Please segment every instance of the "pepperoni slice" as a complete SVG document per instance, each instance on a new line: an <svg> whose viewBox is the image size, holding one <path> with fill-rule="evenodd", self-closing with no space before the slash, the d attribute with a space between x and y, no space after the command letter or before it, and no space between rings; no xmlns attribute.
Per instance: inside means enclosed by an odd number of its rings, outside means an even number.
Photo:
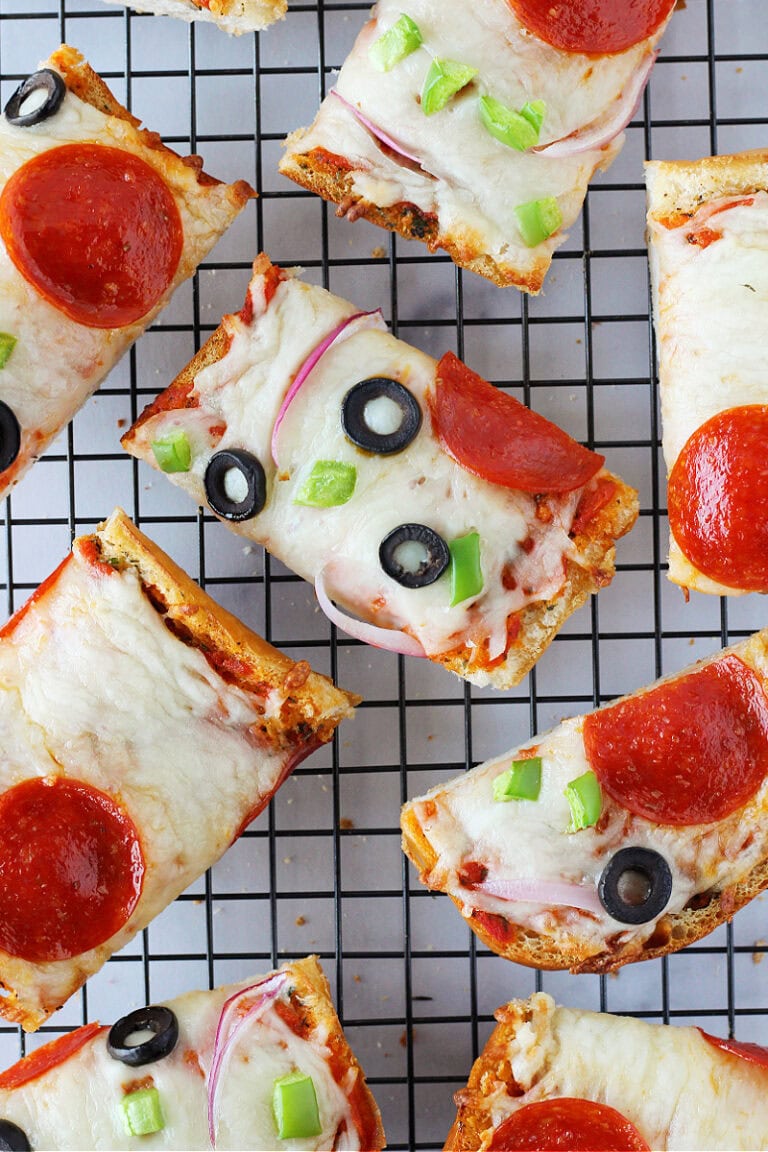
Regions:
<svg viewBox="0 0 768 1152"><path fill-rule="evenodd" d="M107 1031L106 1027L93 1022L83 1026L40 1047L0 1074L0 1090L14 1089L37 1078L57 1066L63 1063L99 1034Z"/></svg>
<svg viewBox="0 0 768 1152"><path fill-rule="evenodd" d="M31 962L62 960L81 954L109 939L125 924L140 897L145 866L138 834L133 823L108 795L84 783L52 777L27 780L0 795L0 948L12 955Z"/></svg>
<svg viewBox="0 0 768 1152"><path fill-rule="evenodd" d="M698 670L585 717L583 735L587 758L606 793L635 814L661 824L680 826L719 821L739 809L754 796L768 771L768 699L756 674L735 655L729 655Z"/></svg>
<svg viewBox="0 0 768 1152"><path fill-rule="evenodd" d="M98 328L117 328L136 322L155 306L171 285L182 254L183 232L179 211L170 190L158 173L141 158L117 148L82 142L49 149L21 166L9 179L0 197L0 235L17 270L55 307L80 324Z"/></svg>
<svg viewBox="0 0 768 1152"><path fill-rule="evenodd" d="M526 29L552 46L567 52L598 55L622 52L652 36L666 20L674 8L676 0L508 0L515 14Z"/></svg>
<svg viewBox="0 0 768 1152"><path fill-rule="evenodd" d="M433 421L438 436L447 453L469 471L495 484L532 493L569 492L586 484L602 467L605 458L585 448L548 420L485 381L449 352L444 355L437 366L435 393L431 403Z"/></svg>
<svg viewBox="0 0 768 1152"><path fill-rule="evenodd" d="M700 426L688 440L675 463L669 479L668 502L670 528L676 541L687 558L706 576L727 586L750 591L768 592L768 467L768 405L749 405L723 411Z"/></svg>
<svg viewBox="0 0 768 1152"><path fill-rule="evenodd" d="M741 1042L734 1039L726 1039L706 1033L703 1029L699 1029L703 1038L713 1046L727 1053L763 1067L768 1068L768 1048L751 1042Z"/></svg>
<svg viewBox="0 0 768 1152"><path fill-rule="evenodd" d="M491 1152L517 1152L522 1149L532 1152L650 1152L649 1147L632 1123L618 1111L606 1105L579 1098L563 1097L528 1104L513 1113L496 1129L489 1147Z"/></svg>

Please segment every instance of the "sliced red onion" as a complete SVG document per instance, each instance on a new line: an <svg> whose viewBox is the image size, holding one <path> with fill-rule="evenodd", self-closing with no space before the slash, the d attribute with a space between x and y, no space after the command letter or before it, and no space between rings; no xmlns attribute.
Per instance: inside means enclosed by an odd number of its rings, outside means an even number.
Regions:
<svg viewBox="0 0 768 1152"><path fill-rule="evenodd" d="M420 167L421 163L420 158L405 150L402 145L373 123L356 107L339 93L336 88L330 90L329 95L334 96L349 109L358 121L379 141L394 152Z"/></svg>
<svg viewBox="0 0 768 1152"><path fill-rule="evenodd" d="M384 628L361 621L347 615L334 606L328 594L325 578L326 570L322 569L316 578L315 589L318 601L322 610L331 622L351 636L373 646L404 655L426 658L426 652L418 640L403 631Z"/></svg>
<svg viewBox="0 0 768 1152"><path fill-rule="evenodd" d="M325 352L337 341L353 322L362 318L373 318L370 325L364 327L376 327L387 330L380 309L373 311L357 313L347 318L339 324L317 345L304 362L297 373L286 394L281 405L273 428L271 442L271 452L274 463L278 466L277 453L277 439L279 430L288 409L297 392Z"/></svg>
<svg viewBox="0 0 768 1152"><path fill-rule="evenodd" d="M505 615L504 619L494 626L488 638L488 659L492 661L505 654L508 646L508 635L507 620Z"/></svg>
<svg viewBox="0 0 768 1152"><path fill-rule="evenodd" d="M605 147L624 129L634 116L639 106L645 86L658 54L655 50L648 54L628 80L621 94L605 114L596 120L565 137L547 144L537 146L532 150L540 155L556 158L562 158Z"/></svg>
<svg viewBox="0 0 768 1152"><path fill-rule="evenodd" d="M224 1004L220 1015L215 1037L211 1065L208 1076L208 1122L209 1136L212 1148L216 1148L215 1105L220 1074L224 1060L241 1029L248 1021L263 1014L274 1001L282 990L288 978L287 973L279 972L233 994ZM236 1014L237 1003L254 993L257 989L262 989L254 1002L241 1016Z"/></svg>
<svg viewBox="0 0 768 1152"><path fill-rule="evenodd" d="M566 906L601 914L603 909L600 903L596 887L567 882L526 879L497 878L487 878L483 883L472 885L472 891L477 891L504 901L531 903L550 906Z"/></svg>

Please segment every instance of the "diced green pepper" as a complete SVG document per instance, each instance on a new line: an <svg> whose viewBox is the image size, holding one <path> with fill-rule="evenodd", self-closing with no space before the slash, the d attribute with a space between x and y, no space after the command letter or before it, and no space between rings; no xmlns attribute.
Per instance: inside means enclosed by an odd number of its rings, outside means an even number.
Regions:
<svg viewBox="0 0 768 1152"><path fill-rule="evenodd" d="M572 820L568 832L575 832L597 824L602 810L602 796L599 782L593 770L589 770L570 782L566 787L564 794L570 806Z"/></svg>
<svg viewBox="0 0 768 1152"><path fill-rule="evenodd" d="M159 468L166 473L188 472L191 465L191 449L188 438L183 431L178 430L171 432L152 442L151 447Z"/></svg>
<svg viewBox="0 0 768 1152"><path fill-rule="evenodd" d="M17 342L16 338L8 333L0 332L0 369L5 367L10 357Z"/></svg>
<svg viewBox="0 0 768 1152"><path fill-rule="evenodd" d="M525 104L519 112L509 108L491 96L480 96L479 103L480 117L488 132L497 139L506 145L520 151L525 151L538 143L541 127L546 110L545 102L539 101Z"/></svg>
<svg viewBox="0 0 768 1152"><path fill-rule="evenodd" d="M312 470L301 486L294 500L295 504L317 507L328 507L342 505L350 499L355 489L357 473L354 465L340 461L317 460Z"/></svg>
<svg viewBox="0 0 768 1152"><path fill-rule="evenodd" d="M392 27L375 41L371 46L368 53L371 62L379 71L388 72L398 63L416 50L422 43L421 33L417 25L410 17L403 13Z"/></svg>
<svg viewBox="0 0 768 1152"><path fill-rule="evenodd" d="M449 542L451 560L451 596L450 605L454 606L473 596L479 595L484 585L480 559L480 538L478 532L473 532Z"/></svg>
<svg viewBox="0 0 768 1152"><path fill-rule="evenodd" d="M477 69L449 59L433 59L424 81L421 97L421 108L425 115L430 116L444 108L451 98L471 81L477 73Z"/></svg>
<svg viewBox="0 0 768 1152"><path fill-rule="evenodd" d="M562 216L558 202L555 197L547 197L526 203L513 208L523 241L529 247L535 247L557 231L562 226Z"/></svg>
<svg viewBox="0 0 768 1152"><path fill-rule="evenodd" d="M541 786L542 762L541 757L532 757L527 759L513 761L511 768L495 778L493 782L493 792L494 800L499 801L519 800L523 799L534 801L538 800Z"/></svg>
<svg viewBox="0 0 768 1152"><path fill-rule="evenodd" d="M125 1095L121 1103L124 1121L127 1133L134 1136L144 1136L160 1131L165 1127L165 1123L158 1090L153 1088L143 1089Z"/></svg>
<svg viewBox="0 0 768 1152"><path fill-rule="evenodd" d="M273 1111L278 1134L281 1139L303 1139L319 1135L322 1131L315 1088L311 1076L296 1072L279 1078L274 1082L273 1097Z"/></svg>

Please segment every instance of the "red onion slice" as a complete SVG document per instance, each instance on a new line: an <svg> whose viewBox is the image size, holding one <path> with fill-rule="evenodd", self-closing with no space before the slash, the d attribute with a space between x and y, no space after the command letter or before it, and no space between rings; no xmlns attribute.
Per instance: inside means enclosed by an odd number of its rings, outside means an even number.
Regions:
<svg viewBox="0 0 768 1152"><path fill-rule="evenodd" d="M224 1004L220 1015L215 1037L211 1065L208 1076L208 1088L207 1092L209 1136L212 1148L216 1148L215 1105L220 1074L224 1060L242 1027L256 1016L262 1015L278 996L288 979L287 973L277 973L233 994ZM253 1003L242 1015L236 1016L236 1007L239 1002L253 993L258 989L262 991Z"/></svg>
<svg viewBox="0 0 768 1152"><path fill-rule="evenodd" d="M334 96L346 107L350 110L357 120L379 141L398 155L421 167L421 162L420 158L405 150L402 145L373 123L349 101L338 92L336 88L330 90L329 95Z"/></svg>
<svg viewBox="0 0 768 1152"><path fill-rule="evenodd" d="M596 120L565 137L547 144L537 146L532 150L540 155L555 158L562 158L605 147L623 130L632 119L639 106L645 86L658 54L656 50L648 54L628 80L621 94L605 114Z"/></svg>
<svg viewBox="0 0 768 1152"><path fill-rule="evenodd" d="M550 906L565 906L602 914L604 909L600 903L596 887L568 882L525 879L489 878L481 883L472 885L472 891L477 891L504 901L531 903Z"/></svg>
<svg viewBox="0 0 768 1152"><path fill-rule="evenodd" d="M313 369L324 354L347 330L352 323L363 318L372 318L371 323L360 327L376 327L386 331L386 324L379 309L373 311L356 313L341 322L313 350L299 369L282 402L273 428L271 440L271 452L274 463L278 466L277 451L278 432L293 399Z"/></svg>
<svg viewBox="0 0 768 1152"><path fill-rule="evenodd" d="M326 586L326 569L322 569L315 580L315 590L320 607L329 620L349 635L373 646L404 655L425 658L427 654L418 640L403 631L384 628L361 621L347 615L334 606L330 599Z"/></svg>

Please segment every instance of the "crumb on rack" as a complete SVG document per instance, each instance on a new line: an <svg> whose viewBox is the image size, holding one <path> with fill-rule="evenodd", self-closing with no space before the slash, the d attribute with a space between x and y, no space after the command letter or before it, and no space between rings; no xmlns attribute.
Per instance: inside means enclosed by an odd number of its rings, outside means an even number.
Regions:
<svg viewBox="0 0 768 1152"><path fill-rule="evenodd" d="M354 823L352 819L348 817L341 817L339 821L339 825L340 829L345 830L350 830L355 827Z"/></svg>
<svg viewBox="0 0 768 1152"><path fill-rule="evenodd" d="M301 927L305 925L307 921L303 915L298 915L295 920L295 926Z"/></svg>

